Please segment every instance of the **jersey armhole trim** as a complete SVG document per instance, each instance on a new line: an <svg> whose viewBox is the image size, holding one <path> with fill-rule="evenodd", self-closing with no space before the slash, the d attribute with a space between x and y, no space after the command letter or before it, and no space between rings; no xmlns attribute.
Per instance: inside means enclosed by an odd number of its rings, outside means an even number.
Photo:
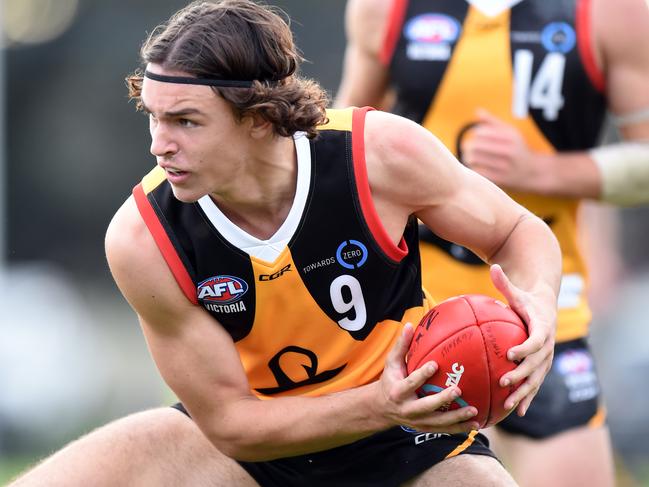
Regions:
<svg viewBox="0 0 649 487"><path fill-rule="evenodd" d="M198 301L196 294L196 288L193 282L156 214L143 189L140 183L133 190L134 198L138 209L157 246L181 289L190 302L197 305Z"/></svg>
<svg viewBox="0 0 649 487"><path fill-rule="evenodd" d="M407 244L402 236L398 246L392 242L379 218L373 203L367 173L365 154L364 134L365 118L368 111L373 110L370 106L365 108L354 109L352 121L352 153L355 181L362 212L369 228L376 241L387 256L396 262L400 262L408 253Z"/></svg>
<svg viewBox="0 0 649 487"><path fill-rule="evenodd" d="M408 0L392 0L392 4L390 9L386 27L384 37L379 56L381 64L387 67L391 62L396 46L398 42L408 3Z"/></svg>
<svg viewBox="0 0 649 487"><path fill-rule="evenodd" d="M575 24L577 35L577 41L579 53L587 75L594 87L598 92L603 93L606 85L604 73L597 65L594 50L591 25L591 10L592 4L591 0L577 0Z"/></svg>

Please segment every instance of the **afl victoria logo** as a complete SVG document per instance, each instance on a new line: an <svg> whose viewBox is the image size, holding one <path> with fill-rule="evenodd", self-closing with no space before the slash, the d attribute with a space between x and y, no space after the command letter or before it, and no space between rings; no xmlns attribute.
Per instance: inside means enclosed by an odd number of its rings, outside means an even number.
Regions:
<svg viewBox="0 0 649 487"><path fill-rule="evenodd" d="M414 18L407 23L404 30L408 40L416 42L437 43L441 42L452 43L458 38L460 30L460 26L457 20L449 16L438 14L429 13L420 15Z"/></svg>
<svg viewBox="0 0 649 487"><path fill-rule="evenodd" d="M240 300L248 290L248 285L243 279L232 276L223 275L209 278L199 283L197 289L198 299L205 302L223 304L233 303Z"/></svg>
<svg viewBox="0 0 649 487"><path fill-rule="evenodd" d="M566 375L576 373L583 373L593 370L593 360L589 354L582 350L569 350L558 354L555 360L555 366L562 375Z"/></svg>

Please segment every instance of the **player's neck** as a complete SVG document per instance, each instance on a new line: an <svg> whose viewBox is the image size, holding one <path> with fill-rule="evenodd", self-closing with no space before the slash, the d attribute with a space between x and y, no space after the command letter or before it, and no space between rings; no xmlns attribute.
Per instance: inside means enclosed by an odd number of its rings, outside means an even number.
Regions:
<svg viewBox="0 0 649 487"><path fill-rule="evenodd" d="M267 239L273 235L286 219L294 199L297 181L297 158L293 139L285 137L274 137L251 146L251 150L245 155L244 170L237 178L236 184L232 187L211 195L218 207L230 221L251 235L261 239Z"/></svg>

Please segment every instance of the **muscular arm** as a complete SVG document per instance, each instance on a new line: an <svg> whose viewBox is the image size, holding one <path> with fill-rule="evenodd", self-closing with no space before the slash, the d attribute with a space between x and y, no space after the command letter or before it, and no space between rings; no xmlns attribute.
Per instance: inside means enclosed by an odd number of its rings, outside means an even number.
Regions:
<svg viewBox="0 0 649 487"><path fill-rule="evenodd" d="M608 106L613 115L622 117L643 111L649 110L649 49L649 7L645 0L621 0L614 2L603 0L594 0L593 15L593 29L601 56L606 77ZM642 140L649 141L649 115L644 120L621 124L619 128L621 135L628 140Z"/></svg>
<svg viewBox="0 0 649 487"><path fill-rule="evenodd" d="M524 412L550 366L556 317L556 304L561 272L561 259L558 244L553 234L543 222L519 205L486 179L462 166L435 137L413 122L381 112L370 112L367 117L366 134L367 166L374 202L388 233L395 238L410 214L414 214L441 237L469 247L489 263L501 265L507 277L497 269L492 269L493 281L528 324L531 336L523 345L510 349L514 359L525 359L517 369L502 378L516 382L525 377L529 379L506 404L513 406L523 399L518 413Z"/></svg>
<svg viewBox="0 0 649 487"><path fill-rule="evenodd" d="M616 117L630 117L631 121L618 125L620 133L626 141L645 141L624 153L624 147L611 146L618 158L633 158L641 163L645 157L649 166L649 114L634 120L633 115L649 110L649 51L643 47L649 42L649 10L644 0L623 0L619 3L602 0L593 0L591 28L594 35L592 48L598 67L604 72L606 83L606 94L609 111ZM566 152L550 155L531 152L514 128L485 115L483 125L475 130L476 138L475 143L469 145L465 154L468 163L476 170L500 186L505 188L551 196L599 199L603 197L603 176L591 153L587 151ZM617 177L630 188L638 184L639 176L649 187L649 170L638 169L637 161L630 169ZM486 159L479 154L491 154Z"/></svg>
<svg viewBox="0 0 649 487"><path fill-rule="evenodd" d="M649 50L645 49L649 42L649 8L644 0L622 0L616 3L604 0L593 0L592 27L594 35L594 48L598 60L605 75L607 104L610 111L616 118L623 118L649 109ZM550 163L552 170L547 172L549 190L559 196L572 196L597 199L601 197L603 185L601 173L588 151L579 153L563 153L556 156L538 156L551 158L540 163ZM649 142L649 113L643 119L620 123L617 128L624 140ZM649 167L649 145L646 151L646 163ZM630 180L629 185L635 183Z"/></svg>
<svg viewBox="0 0 649 487"><path fill-rule="evenodd" d="M215 446L224 453L239 460L257 461L318 451L347 443L397 424L408 424L423 430L457 432L470 430L470 424L455 424L468 418L466 410L443 413L434 411L451 399L450 395L417 399L413 391L435 372L431 369L418 371L410 375L407 382L402 374L403 358L412 335L412 329L407 327L389 358L381 381L340 393L316 398L288 397L261 401L251 393L248 381L232 340L220 324L199 307L192 305L180 290L144 224L131 197L113 218L107 234L106 251L111 271L120 289L138 315L147 343L161 375L182 401L199 427Z"/></svg>
<svg viewBox="0 0 649 487"><path fill-rule="evenodd" d="M506 271L513 272L519 267L530 275L517 281L521 286L534 287L532 282L550 284L552 289L558 285L558 253L553 252L556 246L554 237L545 224L484 178L462 166L438 140L417 124L383 112L369 112L367 116L366 137L368 168L375 168L372 184L378 189L373 194L376 206L389 233L396 235L409 214L415 214L439 236L469 247L487 261L501 264ZM395 202L405 205L398 211L394 211Z"/></svg>
<svg viewBox="0 0 649 487"><path fill-rule="evenodd" d="M342 76L335 100L335 106L340 108L350 106L372 106L378 108L387 108L388 82L388 75L387 68L380 62L380 53L385 33L386 25L392 0L350 0L347 4L345 16L345 20L347 39Z"/></svg>

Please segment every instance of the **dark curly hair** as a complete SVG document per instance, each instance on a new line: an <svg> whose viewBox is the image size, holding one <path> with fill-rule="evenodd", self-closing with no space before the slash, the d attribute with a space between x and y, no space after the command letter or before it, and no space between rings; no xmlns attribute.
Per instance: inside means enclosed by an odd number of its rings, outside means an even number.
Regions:
<svg viewBox="0 0 649 487"><path fill-rule="evenodd" d="M143 44L140 54L143 63L159 64L165 69L184 72L199 78L221 78L239 80L255 80L251 88L212 88L230 104L236 117L240 120L245 117L257 115L272 124L276 134L289 137L298 131L305 131L310 138L316 136L316 126L326 121L327 94L316 82L299 77L296 73L302 59L294 43L288 20L284 20L280 10L248 0L215 0L193 2L173 15L168 22L157 27ZM138 70L126 78L130 98L135 100L139 110L141 106L142 70Z"/></svg>

